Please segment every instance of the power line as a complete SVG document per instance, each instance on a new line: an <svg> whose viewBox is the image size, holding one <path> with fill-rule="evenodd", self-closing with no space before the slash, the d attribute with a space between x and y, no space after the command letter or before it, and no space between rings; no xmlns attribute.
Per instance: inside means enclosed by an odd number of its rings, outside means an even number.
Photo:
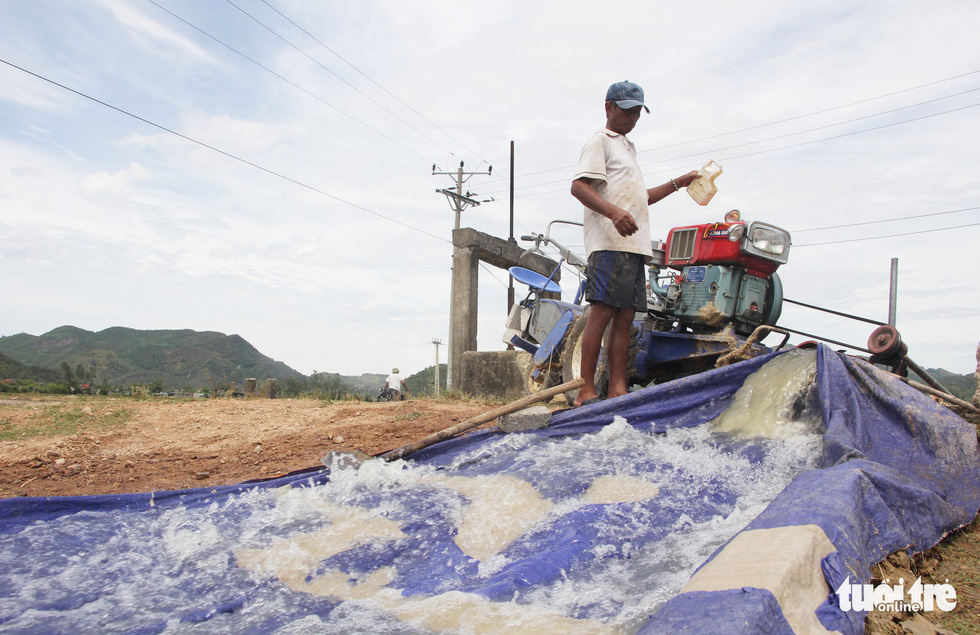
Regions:
<svg viewBox="0 0 980 635"><path fill-rule="evenodd" d="M978 87L950 95L905 106L898 108L835 123L758 140L715 149L707 152L710 154L782 139L848 124L876 117L959 96L972 92L980 91L980 87ZM697 153L648 163L641 165L652 165L669 161L689 158L706 155L705 151ZM923 116L922 118L948 113L959 109ZM869 130L875 130L892 124L886 124ZM909 121L917 121L913 119L901 123L905 123ZM829 137L835 139L840 137Z"/></svg>
<svg viewBox="0 0 980 635"><path fill-rule="evenodd" d="M150 3L212 40L292 86L312 97L342 115L363 126L369 130L404 149L430 164L429 159L410 148L328 102L317 95L299 85L221 40L157 3L155 0L146 0Z"/></svg>
<svg viewBox="0 0 980 635"><path fill-rule="evenodd" d="M865 133L872 132L896 126L907 124L980 106L980 103L976 103L922 116L855 131L808 141L751 153L727 157L725 160L730 160L739 159L762 154L820 143L826 141L830 141Z"/></svg>
<svg viewBox="0 0 980 635"><path fill-rule="evenodd" d="M662 150L674 147L744 132L814 116L878 100L961 78L980 73L980 69L955 76L904 89L886 94L820 110L775 121L728 132L713 135L701 138L645 150L640 153ZM930 103L928 101L919 103Z"/></svg>
<svg viewBox="0 0 980 635"><path fill-rule="evenodd" d="M324 70L329 73L367 99L392 116L446 152L451 152L439 143L405 120L376 100L362 91L358 88L295 45L284 37L236 4L231 0L226 0L226 2L278 38L283 42Z"/></svg>
<svg viewBox="0 0 980 635"><path fill-rule="evenodd" d="M490 269L482 261L478 264L483 270L506 289L509 283L503 280L497 276L495 272Z"/></svg>
<svg viewBox="0 0 980 635"><path fill-rule="evenodd" d="M968 76L973 74L980 73L980 69L948 78L927 83L878 96L829 108L768 123L750 127L735 131L728 132L703 138L662 147L643 151L644 152L649 152L676 146L738 133L760 128L771 125L775 125L820 114L861 104L908 92L941 83ZM921 105L934 102L975 91L980 89L977 88L946 96L874 114L861 117L846 121L779 136L753 142L722 148L719 150L726 150L789 137L858 121L885 114L891 113ZM265 0L261 0L267 6L334 55L353 69L373 83L390 96L400 103L405 106L428 123L451 138L451 136L402 101L359 69L329 47L324 43L294 21L270 4ZM227 2L274 34L295 49L306 56L326 70L340 79L359 92L364 95L363 93L318 62L274 31L246 12L229 0ZM366 95L369 99L418 132L422 133L380 104ZM816 141L829 140L868 131L864 130L819 140ZM794 146L785 146L785 147L764 151L766 152L789 148ZM889 126L887 125L869 129L875 130ZM685 158L698 155L689 155L682 157L678 157L674 159ZM423 134L426 138L435 143L432 139ZM918 120L914 119L899 123ZM452 139L462 145L458 140ZM731 158L742 158L740 157L728 157ZM802 231L811 231L809 230L799 230ZM933 115L927 115L925 118Z"/></svg>
<svg viewBox="0 0 980 635"><path fill-rule="evenodd" d="M873 127L788 145L737 155L720 158L719 161L730 161L814 144L848 137L915 122L980 106L980 102L931 114ZM657 163L664 163L704 155L714 151L709 151L666 159L644 165L653 165ZM529 194L525 194L522 196L534 196L555 193L563 190L551 190ZM563 180L558 180L527 187L538 187L567 182ZM649 172L645 172L643 176L650 176L670 171L665 169ZM731 149L742 146L753 145L760 142L751 142L727 148L722 148L718 150Z"/></svg>
<svg viewBox="0 0 980 635"><path fill-rule="evenodd" d="M321 68L326 71L408 127L449 154L455 154L385 106L365 93L291 42L231 0L225 0L228 4ZM280 79L299 89L340 113L350 118L395 144L411 152L428 163L428 159L417 152L325 101L316 95L207 32L158 4L153 0L147 1L211 39L274 75ZM268 6L288 21L360 73L358 69L342 58L309 33L266 2ZM426 121L448 136L450 136L428 120L422 117ZM405 103L391 95L401 103ZM371 81L380 87L377 82ZM387 93L392 94L382 87Z"/></svg>
<svg viewBox="0 0 980 635"><path fill-rule="evenodd" d="M815 243L792 245L797 248L802 247L818 246L858 242L908 236L945 231L970 227L980 226L980 222L951 227L922 230L889 235L831 241Z"/></svg>
<svg viewBox="0 0 980 635"><path fill-rule="evenodd" d="M398 97L328 46L322 41L283 13L278 9L265 0L260 0L267 6L309 37L323 48L331 53L373 84L412 112L424 121L430 125L467 151L485 162L487 161L471 150L464 144ZM455 154L448 150L446 151L455 156Z"/></svg>
<svg viewBox="0 0 980 635"><path fill-rule="evenodd" d="M451 242L446 239L388 216L339 197L268 168L183 134L72 88L0 58L0 62L20 71L53 85L163 131L247 165L284 180L359 210L444 242Z"/></svg>
<svg viewBox="0 0 980 635"><path fill-rule="evenodd" d="M885 98L973 75L980 73L980 69L973 71L889 93L866 99L795 116L752 126L737 130L716 134L641 151L637 154L667 149L749 131L810 117ZM532 176L562 170L573 169L575 165L547 169L521 175L521 177Z"/></svg>
<svg viewBox="0 0 980 635"><path fill-rule="evenodd" d="M954 210L916 215L855 223L831 226L802 229L793 230L793 234L803 233L803 232L845 228L867 225L914 219L932 217L955 213L978 210L980 207L971 207Z"/></svg>

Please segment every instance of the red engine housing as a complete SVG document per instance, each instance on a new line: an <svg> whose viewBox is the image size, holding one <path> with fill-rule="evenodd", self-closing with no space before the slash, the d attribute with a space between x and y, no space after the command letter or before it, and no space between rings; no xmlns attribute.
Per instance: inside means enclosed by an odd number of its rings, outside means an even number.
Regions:
<svg viewBox="0 0 980 635"><path fill-rule="evenodd" d="M692 226L677 227L670 230L666 243L666 266L679 270L686 266L703 265L742 265L749 274L764 278L768 277L777 270L781 263L747 252L744 248L745 236L734 242L729 239L729 230L736 225L746 226L745 222L730 223L716 222Z"/></svg>

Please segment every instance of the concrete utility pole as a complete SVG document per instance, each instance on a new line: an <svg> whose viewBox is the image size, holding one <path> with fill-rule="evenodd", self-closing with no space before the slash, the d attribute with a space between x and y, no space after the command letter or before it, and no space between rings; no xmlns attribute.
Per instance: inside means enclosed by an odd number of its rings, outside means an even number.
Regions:
<svg viewBox="0 0 980 635"><path fill-rule="evenodd" d="M440 395L440 384L439 351L439 346L442 344L441 339L433 338L432 341L435 347L435 367L434 371L435 387L435 397L438 399Z"/></svg>
<svg viewBox="0 0 980 635"><path fill-rule="evenodd" d="M460 161L459 167L456 172L437 172L435 163L431 174L454 177L455 183L455 188L436 189L436 192L445 195L455 213L455 229L460 229L461 212L469 206L478 206L481 202L473 198L474 194L468 191L464 194L462 185L474 175L490 175L492 171L492 164L486 172L464 172L464 162ZM450 299L450 327L448 344L451 351L453 346L453 328L455 316L455 298ZM452 388L453 366L452 354L450 355L447 367L447 390ZM456 272L454 267L453 271L454 289Z"/></svg>
<svg viewBox="0 0 980 635"><path fill-rule="evenodd" d="M432 175L454 176L456 186L452 188L437 189L436 192L445 195L449 201L451 207L455 213L455 229L460 229L461 212L469 206L479 206L481 202L473 199L474 193L468 191L464 194L463 189L463 185L471 177L475 175L490 175L492 172L492 164L486 172L464 172L464 162L461 160L458 170L454 172L436 172L436 165L433 165Z"/></svg>

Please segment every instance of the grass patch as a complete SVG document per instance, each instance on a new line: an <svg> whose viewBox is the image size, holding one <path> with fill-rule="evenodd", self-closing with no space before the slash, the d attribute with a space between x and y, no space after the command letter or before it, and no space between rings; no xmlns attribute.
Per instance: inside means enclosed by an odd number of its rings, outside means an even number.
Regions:
<svg viewBox="0 0 980 635"><path fill-rule="evenodd" d="M48 436L64 436L98 430L102 430L124 424L131 419L134 413L134 408L122 407L116 404L102 405L93 402L88 404L52 405L37 407L28 418L16 418L8 416L0 418L0 441L10 441L28 438Z"/></svg>
<svg viewBox="0 0 980 635"><path fill-rule="evenodd" d="M395 416L393 420L394 422L405 421L409 421L416 420L422 417L423 413L420 411L414 411L407 413L399 414Z"/></svg>
<svg viewBox="0 0 980 635"><path fill-rule="evenodd" d="M948 580L955 588L957 595L957 605L954 611L947 613L936 611L926 616L930 619L945 628L964 635L980 635L980 626L976 621L977 612L980 607L980 515L972 523L951 534L931 551L937 552L940 560L931 577L936 583L943 583Z"/></svg>
<svg viewBox="0 0 980 635"><path fill-rule="evenodd" d="M442 391L439 399L427 395L426 399L437 403L450 404L470 404L490 406L500 406L512 401L501 397L481 395L472 395L458 390Z"/></svg>

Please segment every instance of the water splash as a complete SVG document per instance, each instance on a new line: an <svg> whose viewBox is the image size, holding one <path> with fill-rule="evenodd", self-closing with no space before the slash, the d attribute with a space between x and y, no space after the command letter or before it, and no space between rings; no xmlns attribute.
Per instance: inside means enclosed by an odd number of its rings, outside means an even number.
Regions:
<svg viewBox="0 0 980 635"><path fill-rule="evenodd" d="M674 594L707 556L747 524L801 471L817 466L821 437L818 417L794 408L814 361L796 353L778 356L746 383L747 398L736 397L721 423L657 433L640 431L619 418L594 433L559 438L530 434L491 436L441 468L410 462L369 461L357 468L335 470L328 483L270 490L256 489L181 508L158 505L143 513L81 512L29 527L0 539L0 560L11 564L0 578L0 627L6 632L50 632L68 627L79 632L129 633L360 632L382 633L535 631L540 632L630 632ZM759 418L767 436L742 438L732 431L757 430Z"/></svg>

